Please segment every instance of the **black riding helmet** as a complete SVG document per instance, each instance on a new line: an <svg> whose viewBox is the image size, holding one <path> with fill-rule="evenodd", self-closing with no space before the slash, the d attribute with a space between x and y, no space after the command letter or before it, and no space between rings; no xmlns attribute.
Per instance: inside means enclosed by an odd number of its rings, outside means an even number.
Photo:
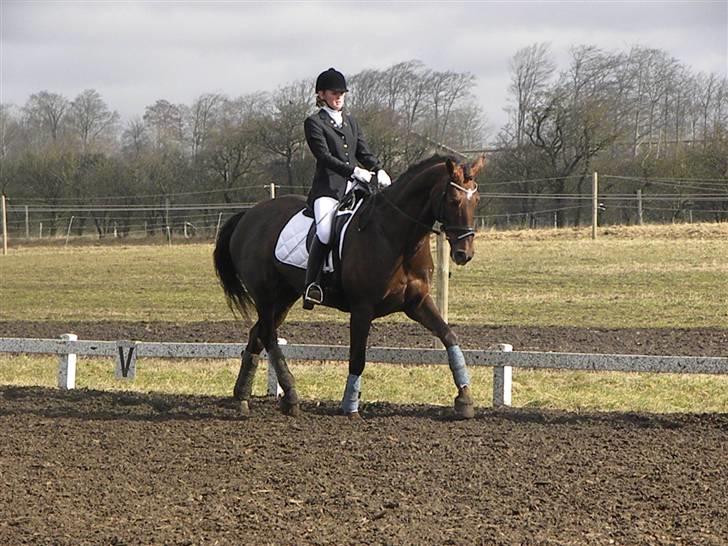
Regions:
<svg viewBox="0 0 728 546"><path fill-rule="evenodd" d="M322 73L317 77L316 84L316 92L328 90L346 92L348 91L345 78L343 74L332 67Z"/></svg>

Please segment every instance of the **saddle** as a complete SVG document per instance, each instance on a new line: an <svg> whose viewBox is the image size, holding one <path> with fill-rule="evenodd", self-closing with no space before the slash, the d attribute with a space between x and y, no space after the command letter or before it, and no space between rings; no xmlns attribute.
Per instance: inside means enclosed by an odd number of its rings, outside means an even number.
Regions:
<svg viewBox="0 0 728 546"><path fill-rule="evenodd" d="M326 287L339 284L338 274L341 268L341 260L346 231L354 215L362 206L371 193L370 187L362 184L355 184L353 188L343 197L337 206L332 228L332 236L330 244L331 250L324 263L322 283ZM275 257L279 262L306 270L309 250L316 232L313 211L307 207L295 214L283 228L276 243Z"/></svg>

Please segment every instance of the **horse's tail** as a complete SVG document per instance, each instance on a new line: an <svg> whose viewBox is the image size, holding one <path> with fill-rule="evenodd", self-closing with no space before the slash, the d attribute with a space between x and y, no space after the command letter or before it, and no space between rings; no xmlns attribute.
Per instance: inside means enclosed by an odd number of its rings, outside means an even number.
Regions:
<svg viewBox="0 0 728 546"><path fill-rule="evenodd" d="M239 278L230 251L230 240L239 221L246 212L242 210L226 221L219 233L213 255L216 272L221 285L224 290L228 306L234 314L239 313L242 317L249 318L248 310L249 306L254 306L254 302Z"/></svg>

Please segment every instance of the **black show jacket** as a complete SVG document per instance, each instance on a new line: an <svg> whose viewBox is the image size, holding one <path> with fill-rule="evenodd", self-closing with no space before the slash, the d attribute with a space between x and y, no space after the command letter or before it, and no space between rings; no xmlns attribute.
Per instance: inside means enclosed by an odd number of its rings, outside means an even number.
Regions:
<svg viewBox="0 0 728 546"><path fill-rule="evenodd" d="M304 131L307 142L316 160L316 167L311 189L308 196L308 204L313 209L313 203L317 198L325 196L339 200L344 194L348 179L352 176L357 159L367 170L375 171L381 168L379 161L369 150L359 126L355 119L346 113L343 113L342 127L337 128L334 121L327 112L322 109L307 118L304 123Z"/></svg>

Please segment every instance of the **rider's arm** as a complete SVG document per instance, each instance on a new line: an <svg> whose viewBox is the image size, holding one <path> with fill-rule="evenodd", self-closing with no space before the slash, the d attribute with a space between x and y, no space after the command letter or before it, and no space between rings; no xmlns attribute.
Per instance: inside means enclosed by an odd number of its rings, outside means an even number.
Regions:
<svg viewBox="0 0 728 546"><path fill-rule="evenodd" d="M323 127L313 118L307 118L304 123L304 130L307 142L316 160L322 163L328 168L348 179L351 177L354 171L354 166L343 161L332 155L330 151L323 131Z"/></svg>

